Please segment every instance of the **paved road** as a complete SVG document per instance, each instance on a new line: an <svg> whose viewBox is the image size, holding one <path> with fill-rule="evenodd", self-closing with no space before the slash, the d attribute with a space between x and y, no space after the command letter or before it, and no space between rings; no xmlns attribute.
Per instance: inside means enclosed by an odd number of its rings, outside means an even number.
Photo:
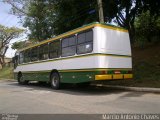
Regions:
<svg viewBox="0 0 160 120"><path fill-rule="evenodd" d="M43 113L47 114L54 113L90 113L88 114L97 113L101 114L116 113L159 113L160 111L160 94L149 93L141 92L126 91L109 89L109 88L96 87L92 86L88 88L82 89L70 86L66 87L62 90L52 90L49 86L45 85L41 85L33 83L28 85L22 86L24 85L18 85L17 82L0 82L0 113L23 113L27 114L32 113L39 113L37 114Z"/></svg>

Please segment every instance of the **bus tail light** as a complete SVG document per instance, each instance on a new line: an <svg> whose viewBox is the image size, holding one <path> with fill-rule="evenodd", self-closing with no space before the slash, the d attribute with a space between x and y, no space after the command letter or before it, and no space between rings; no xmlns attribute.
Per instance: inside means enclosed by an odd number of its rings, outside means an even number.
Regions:
<svg viewBox="0 0 160 120"><path fill-rule="evenodd" d="M107 74L107 71L103 70L105 71L101 71L101 74Z"/></svg>
<svg viewBox="0 0 160 120"><path fill-rule="evenodd" d="M116 70L115 69L114 74L120 74L122 72L118 70Z"/></svg>

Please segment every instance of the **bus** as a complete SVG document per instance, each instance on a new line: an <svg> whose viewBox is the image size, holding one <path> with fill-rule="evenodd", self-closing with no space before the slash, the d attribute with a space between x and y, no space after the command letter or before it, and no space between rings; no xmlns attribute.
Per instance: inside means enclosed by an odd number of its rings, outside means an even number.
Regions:
<svg viewBox="0 0 160 120"><path fill-rule="evenodd" d="M122 80L127 80L133 78L132 69L132 63L131 48L128 31L126 29L112 25L95 22L78 28L65 33L59 35L53 38L43 41L39 43L22 49L17 51L14 58L14 73L15 79L17 79L19 84L25 84L31 81L47 82L51 84L52 88L57 89L61 87L62 83L76 83L74 84L83 83L89 83L97 81Z"/></svg>

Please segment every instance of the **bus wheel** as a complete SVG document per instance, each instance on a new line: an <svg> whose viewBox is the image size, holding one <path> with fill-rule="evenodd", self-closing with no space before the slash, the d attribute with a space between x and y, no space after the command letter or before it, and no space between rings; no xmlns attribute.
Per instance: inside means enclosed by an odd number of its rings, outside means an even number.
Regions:
<svg viewBox="0 0 160 120"><path fill-rule="evenodd" d="M23 76L20 72L20 74L18 74L18 83L22 85L29 83L27 82L29 81L24 80Z"/></svg>
<svg viewBox="0 0 160 120"><path fill-rule="evenodd" d="M58 89L60 88L60 78L58 73L57 72L53 72L55 73L52 73L51 78L51 86L52 88L57 90Z"/></svg>

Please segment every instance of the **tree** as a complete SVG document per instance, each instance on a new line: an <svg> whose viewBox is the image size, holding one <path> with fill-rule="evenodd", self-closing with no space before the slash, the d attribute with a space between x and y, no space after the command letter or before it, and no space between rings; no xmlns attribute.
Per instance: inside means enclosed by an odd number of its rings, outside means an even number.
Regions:
<svg viewBox="0 0 160 120"><path fill-rule="evenodd" d="M116 20L116 21L118 24L119 25L122 27L127 28L129 32L131 42L133 43L134 41L135 30L134 25L134 21L138 11L137 11L138 9L141 5L141 0L127 0L129 1L123 0L118 0L117 5L118 6L117 15L115 16Z"/></svg>
<svg viewBox="0 0 160 120"><path fill-rule="evenodd" d="M24 27L28 27L30 31L29 38L29 39L33 39L39 41L41 41L52 37L56 35L67 31L78 27L96 20L98 15L93 14L89 13L92 9L94 11L95 5L96 7L95 2L97 0L53 0L35 0L33 1L29 0L21 1L23 0L18 0L18 3L13 0L8 0L7 2L13 6L11 11L15 14L23 13L19 15L24 15L25 17L23 23ZM22 4L19 6L23 6L27 4L28 8L24 10L21 8L26 8L24 7L20 7L16 4Z"/></svg>
<svg viewBox="0 0 160 120"><path fill-rule="evenodd" d="M55 20L55 30L54 28L55 34L60 34L76 28L81 26L92 22L96 22L98 19L98 11L94 10L96 9L96 0L61 0L57 2L56 1L55 7L55 11L56 15Z"/></svg>
<svg viewBox="0 0 160 120"><path fill-rule="evenodd" d="M18 38L24 31L25 30L13 27L8 28L10 27L6 27L2 25L0 25L0 65L3 67L5 64L4 58L7 50L8 50L10 41L13 39Z"/></svg>
<svg viewBox="0 0 160 120"><path fill-rule="evenodd" d="M12 14L16 15L20 16L19 17L28 15L28 9L30 5L30 2L33 0L3 0L3 2L7 3L11 5L12 5L11 12Z"/></svg>
<svg viewBox="0 0 160 120"><path fill-rule="evenodd" d="M35 44L37 43L32 40L25 40L27 41L22 41L14 42L11 47L13 49L14 49L18 50L31 45Z"/></svg>
<svg viewBox="0 0 160 120"><path fill-rule="evenodd" d="M40 41L53 37L54 33L54 19L55 17L53 9L54 9L53 4L52 2L40 0L37 0L30 2L30 5L28 11L28 16L26 16L23 23L24 23L23 25L24 27L28 27L31 32L29 35L29 39L33 39L37 41Z"/></svg>
<svg viewBox="0 0 160 120"><path fill-rule="evenodd" d="M158 17L155 15L153 16L149 10L145 12L144 12L138 17L136 18L135 22L136 38L136 42L139 44L143 45L145 43L154 41L158 41L160 38L160 17Z"/></svg>
<svg viewBox="0 0 160 120"><path fill-rule="evenodd" d="M15 50L16 49L20 49L24 48L25 44L25 41L21 41L17 42L14 42L11 47L11 48Z"/></svg>
<svg viewBox="0 0 160 120"><path fill-rule="evenodd" d="M18 2L22 4L19 6L23 6L25 7L20 7L16 6L16 2L13 0L7 0L11 2L9 2L13 7L15 9L21 12L25 15L24 26L30 28L28 29L32 32L28 35L30 39L36 39L37 41L41 41L52 37L55 35L60 34L73 29L89 23L98 21L98 11L97 0L44 0L37 0L33 1L29 0L24 0L22 3L22 0L17 0ZM122 0L103 0L103 5L105 22L110 22L114 20L119 26L127 28L129 31L130 38L132 43L134 42L135 38L135 29L134 22L136 17L140 15L143 11L145 11L149 10L153 16L154 15L159 16L160 12L160 1L156 0ZM23 9L21 8L26 8L25 6L27 3L27 9Z"/></svg>
<svg viewBox="0 0 160 120"><path fill-rule="evenodd" d="M116 16L116 22L122 27L124 27L128 29L129 31L130 39L132 43L135 41L135 25L134 27L135 18L141 15L142 12L145 11L149 10L152 15L154 16L156 16L154 15L159 16L160 12L160 1L156 0L128 0L130 1L124 0L116 0L118 1L117 3L118 9L117 13L118 13Z"/></svg>
<svg viewBox="0 0 160 120"><path fill-rule="evenodd" d="M41 42L39 41L45 40L54 36L54 20L55 18L54 5L56 1L56 0L36 0L16 0L18 1L12 0L5 1L11 5L12 5L12 10L11 10L14 15L23 16L24 19L21 21L23 24L23 26L29 28L30 32L30 34L28 34L28 38L33 40Z"/></svg>

